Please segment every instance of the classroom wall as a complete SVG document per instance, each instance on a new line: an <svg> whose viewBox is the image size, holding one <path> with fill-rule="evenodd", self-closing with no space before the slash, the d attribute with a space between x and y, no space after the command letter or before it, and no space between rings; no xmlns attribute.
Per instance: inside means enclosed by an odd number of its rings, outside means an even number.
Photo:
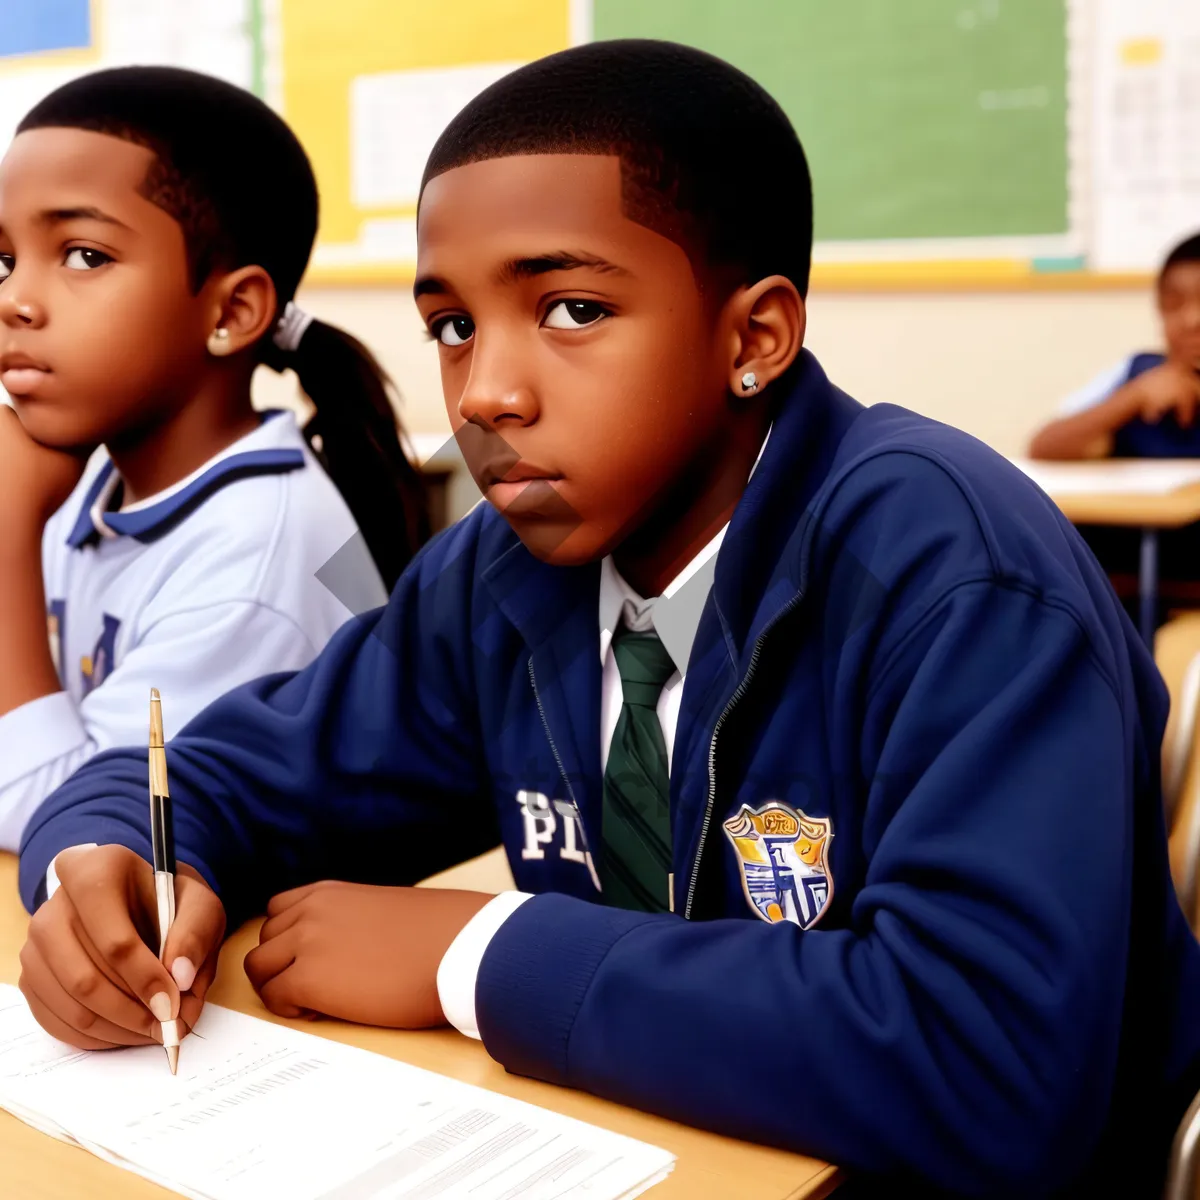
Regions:
<svg viewBox="0 0 1200 1200"><path fill-rule="evenodd" d="M811 298L808 343L837 383L865 403L891 401L964 429L1008 456L1023 454L1034 431L1053 414L1059 399L1134 350L1156 348L1159 343L1158 321L1150 293L1139 291L1112 291L915 295L815 295Z"/></svg>
<svg viewBox="0 0 1200 1200"><path fill-rule="evenodd" d="M1128 352L1157 345L1157 324L1150 296L1140 290L972 294L815 294L810 298L808 344L838 384L864 402L892 401L965 429L1006 454L1022 454L1032 432L1052 411L1058 399ZM413 433L449 435L438 380L436 347L426 341L412 301L404 288L313 290L301 294L300 303L320 317L350 329L375 349L404 392L403 419ZM292 385L276 377L261 380L260 395L269 401L286 399Z"/></svg>

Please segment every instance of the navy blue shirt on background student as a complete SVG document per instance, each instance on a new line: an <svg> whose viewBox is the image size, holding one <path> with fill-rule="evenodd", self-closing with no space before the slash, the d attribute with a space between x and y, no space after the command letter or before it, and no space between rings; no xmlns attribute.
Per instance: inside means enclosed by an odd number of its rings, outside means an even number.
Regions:
<svg viewBox="0 0 1200 1200"><path fill-rule="evenodd" d="M1114 432L1110 456L1116 458L1187 458L1200 456L1200 422L1193 421L1184 426L1175 412L1169 412L1157 421L1149 421L1140 416L1133 418ZM1167 362L1166 356L1158 352L1138 352L1063 401L1061 416L1076 415L1104 402L1123 386Z"/></svg>
<svg viewBox="0 0 1200 1200"><path fill-rule="evenodd" d="M1117 432L1114 439L1113 457L1128 458L1183 458L1200 456L1200 422L1182 426L1176 414L1170 413L1157 423L1150 423L1141 418L1131 421ZM1126 379L1131 380L1165 362L1165 356L1157 353L1139 353L1131 358Z"/></svg>
<svg viewBox="0 0 1200 1200"><path fill-rule="evenodd" d="M1037 432L1029 449L1034 458L1066 460L1111 457L1168 458L1193 456L1200 452L1197 409L1200 404L1200 237L1198 233L1176 244L1165 257L1156 278L1154 292L1165 352L1138 352L1098 376L1063 401L1057 418Z"/></svg>

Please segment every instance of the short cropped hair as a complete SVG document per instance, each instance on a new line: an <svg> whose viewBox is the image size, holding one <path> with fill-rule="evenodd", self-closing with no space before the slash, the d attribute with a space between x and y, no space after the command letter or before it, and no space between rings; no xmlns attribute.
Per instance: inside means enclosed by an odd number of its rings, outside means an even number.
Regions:
<svg viewBox="0 0 1200 1200"><path fill-rule="evenodd" d="M578 153L619 156L622 167L623 208L627 216L680 244L697 266L735 272L740 283L778 274L788 277L803 295L807 291L811 260L813 217L811 179L802 146L784 111L762 87L731 65L702 51L665 41L616 40L586 44L544 58L509 73L477 96L451 121L431 152L421 186L446 171L482 160L521 155Z"/></svg>
<svg viewBox="0 0 1200 1200"><path fill-rule="evenodd" d="M315 178L304 150L288 125L259 98L221 79L177 68L153 66L109 68L74 79L45 97L20 122L18 133L49 127L67 127L104 134L144 146L155 155L141 192L175 219L183 229L193 284L197 289L214 269L259 264L271 275L281 302L291 300L305 271L317 229L318 196Z"/></svg>
<svg viewBox="0 0 1200 1200"><path fill-rule="evenodd" d="M1170 251L1164 260L1159 272L1158 279L1160 284L1170 268L1176 265L1185 263L1200 262L1200 233L1190 236L1179 243Z"/></svg>

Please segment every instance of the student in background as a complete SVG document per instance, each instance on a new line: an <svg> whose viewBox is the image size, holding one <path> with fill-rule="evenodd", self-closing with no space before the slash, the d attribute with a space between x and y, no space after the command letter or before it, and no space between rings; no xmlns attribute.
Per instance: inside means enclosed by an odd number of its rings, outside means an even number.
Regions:
<svg viewBox="0 0 1200 1200"><path fill-rule="evenodd" d="M1059 460L1118 458L1181 458L1200 454L1200 233L1178 244L1164 260L1155 289L1166 351L1135 353L1065 400L1061 416L1038 432L1029 450L1033 458ZM1158 558L1160 618L1176 607L1194 607L1200 598L1200 525L1161 531ZM1136 616L1140 543L1137 529L1112 526L1081 525L1078 530L1104 567L1132 617Z"/></svg>
<svg viewBox="0 0 1200 1200"><path fill-rule="evenodd" d="M193 1024L214 974L222 930L271 903L246 969L268 1008L406 1028L452 1022L508 1068L718 1131L805 1151L894 1184L884 1195L1146 1195L1200 1074L1200 950L1182 918L1167 871L1158 762L1167 697L1152 662L1073 529L1024 475L973 438L887 404L864 407L836 388L804 349L812 193L804 154L784 113L751 79L701 52L660 42L596 42L515 70L471 102L441 135L426 170L419 211L417 305L437 345L448 413L487 501L431 543L403 576L384 614L348 626L304 672L257 681L211 705L168 749L180 868L178 912L163 962L138 937L153 897L147 834L144 745L94 759L34 816L22 848L21 891L33 914L21 984L39 1021L59 1038L92 1048L150 1042L158 1010ZM405 886L501 840L521 891L499 896Z"/></svg>
<svg viewBox="0 0 1200 1200"><path fill-rule="evenodd" d="M309 257L317 223L317 192L305 153L286 125L256 98L226 83L181 70L129 68L86 76L49 95L26 116L0 168L0 378L16 409L0 409L0 847L15 851L29 814L76 769L99 750L144 740L148 689L161 689L176 730L222 692L259 675L306 665L353 612L377 605L427 532L420 479L403 453L384 375L366 350L346 333L307 317L290 304ZM258 414L251 405L251 376L259 363L295 371L315 410L322 469L290 412Z"/></svg>
<svg viewBox="0 0 1200 1200"><path fill-rule="evenodd" d="M1132 355L1066 399L1061 406L1061 415L1037 434L1029 450L1033 458L1062 460L1105 458L1176 458L1200 455L1200 425L1197 409L1200 404L1200 233L1178 244L1166 258L1157 279L1156 298L1163 329L1166 352L1143 352Z"/></svg>

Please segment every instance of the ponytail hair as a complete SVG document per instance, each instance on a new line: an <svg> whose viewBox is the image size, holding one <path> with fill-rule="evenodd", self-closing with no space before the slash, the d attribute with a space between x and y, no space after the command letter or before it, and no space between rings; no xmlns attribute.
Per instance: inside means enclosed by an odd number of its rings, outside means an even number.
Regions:
<svg viewBox="0 0 1200 1200"><path fill-rule="evenodd" d="M274 341L264 339L262 362L276 371L293 370L316 411L303 429L308 443L349 507L389 593L408 562L432 533L424 479L405 451L394 402L398 397L395 385L369 349L349 333L308 316L289 303ZM300 338L288 338L289 326Z"/></svg>
<svg viewBox="0 0 1200 1200"><path fill-rule="evenodd" d="M214 270L257 264L272 277L281 308L277 329L253 350L258 360L278 371L293 369L317 412L305 429L306 438L350 509L389 592L412 555L431 533L423 478L405 454L392 398L395 388L371 353L351 335L307 316L290 303L305 272L318 228L319 197L311 165L297 138L281 117L255 96L223 80L177 67L115 67L74 79L45 97L22 120L17 131L48 127L79 128L113 136L147 147L156 158L141 188L144 197L171 215L182 227L193 285L197 291Z"/></svg>

